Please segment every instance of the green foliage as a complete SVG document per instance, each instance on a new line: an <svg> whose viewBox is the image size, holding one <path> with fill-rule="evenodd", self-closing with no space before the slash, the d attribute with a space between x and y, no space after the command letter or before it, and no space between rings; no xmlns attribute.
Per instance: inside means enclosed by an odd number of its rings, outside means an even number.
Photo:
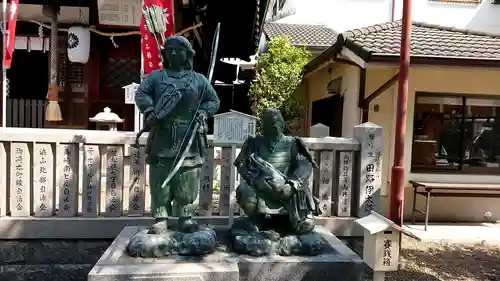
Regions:
<svg viewBox="0 0 500 281"><path fill-rule="evenodd" d="M212 189L213 194L220 195L220 188L221 180L220 182L221 172L221 166L218 166L214 168L214 174L215 178L213 184L213 191Z"/></svg>
<svg viewBox="0 0 500 281"><path fill-rule="evenodd" d="M221 195L220 194L220 180L214 180L213 191L212 189L213 194Z"/></svg>
<svg viewBox="0 0 500 281"><path fill-rule="evenodd" d="M252 101L252 105L253 113L258 116L264 108L274 107L280 110L286 122L287 121L302 117L304 111L300 99L294 95L295 90L301 82L302 78L302 69L309 60L311 54L304 48L299 48L292 45L288 37L285 36L273 37L268 44L268 52L260 55L256 67L256 76L250 87L249 95Z"/></svg>

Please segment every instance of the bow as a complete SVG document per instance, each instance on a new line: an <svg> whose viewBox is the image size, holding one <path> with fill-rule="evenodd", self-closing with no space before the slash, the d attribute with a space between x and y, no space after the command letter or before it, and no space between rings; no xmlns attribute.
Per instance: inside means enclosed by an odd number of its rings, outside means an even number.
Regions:
<svg viewBox="0 0 500 281"><path fill-rule="evenodd" d="M182 140L180 147L182 148L188 134L191 131L191 136L190 136L188 141L181 155L181 151L180 149L174 160L175 165L172 168L164 182L162 184L162 188L163 190L180 168L192 144L195 137L198 132L200 126L205 124L200 124L199 122L195 122L201 105L202 103L203 95L200 95L198 105L194 115ZM214 69L217 53L219 39L220 27L220 23L218 23L215 32L214 38L212 44L212 49L210 61L207 78L210 83L212 82ZM208 142L207 141L206 133L203 133L204 141L205 146ZM190 131L190 129L193 124L195 125Z"/></svg>
<svg viewBox="0 0 500 281"><path fill-rule="evenodd" d="M219 39L220 27L220 23L218 23L216 27L216 28L213 41L212 44L211 57L208 72L207 77L210 83L212 82L214 68L216 60L216 56L218 47Z"/></svg>

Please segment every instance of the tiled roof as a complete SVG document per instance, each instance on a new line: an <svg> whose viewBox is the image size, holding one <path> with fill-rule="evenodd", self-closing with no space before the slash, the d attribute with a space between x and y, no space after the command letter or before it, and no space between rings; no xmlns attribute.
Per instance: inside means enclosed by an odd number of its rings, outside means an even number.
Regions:
<svg viewBox="0 0 500 281"><path fill-rule="evenodd" d="M297 24L271 23L266 23L264 26L264 32L267 39L282 35L287 35L290 39L292 44L297 45L301 45L311 47L329 47L335 43L338 35L335 31L325 26L321 25Z"/></svg>
<svg viewBox="0 0 500 281"><path fill-rule="evenodd" d="M435 59L441 60L438 64L447 65L451 64L458 65L492 65L500 68L500 36L486 33L418 22L413 22L411 40L411 63L429 63ZM374 59L381 61L398 58L400 53L401 32L402 22L397 21L343 32L337 38L336 43L308 63L305 67L304 72L311 71L326 61L333 58L345 47L352 51L367 62Z"/></svg>
<svg viewBox="0 0 500 281"><path fill-rule="evenodd" d="M411 56L440 57L478 59L500 59L500 36L460 29L445 27L423 23L415 22L412 24ZM399 55L400 50L401 32L401 21L393 22L345 32L341 35L345 40L345 46L353 51L359 53L365 60L371 56L384 56Z"/></svg>
<svg viewBox="0 0 500 281"><path fill-rule="evenodd" d="M450 3L469 4L480 4L482 0L428 0L433 2Z"/></svg>

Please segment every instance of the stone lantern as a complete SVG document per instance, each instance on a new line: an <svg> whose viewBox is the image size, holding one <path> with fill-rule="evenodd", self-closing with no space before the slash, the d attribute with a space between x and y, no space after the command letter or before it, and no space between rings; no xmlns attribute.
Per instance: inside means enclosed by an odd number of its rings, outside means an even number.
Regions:
<svg viewBox="0 0 500 281"><path fill-rule="evenodd" d="M97 126L97 130L102 130L107 128L111 131L117 131L117 124L119 123L123 123L125 119L121 119L116 113L112 113L110 108L106 107L103 111L97 114L92 118L89 118L89 121L94 122L95 122Z"/></svg>

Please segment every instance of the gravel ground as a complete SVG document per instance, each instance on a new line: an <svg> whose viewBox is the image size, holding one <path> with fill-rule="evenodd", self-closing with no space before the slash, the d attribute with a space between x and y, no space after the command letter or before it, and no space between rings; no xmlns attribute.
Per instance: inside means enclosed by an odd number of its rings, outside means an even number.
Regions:
<svg viewBox="0 0 500 281"><path fill-rule="evenodd" d="M402 260L403 264L402 269L398 272L391 273L386 276L386 280L436 281L473 281L500 280L500 247L482 244L472 245L454 244L443 242L438 243L424 242L419 242L405 236L402 243Z"/></svg>

